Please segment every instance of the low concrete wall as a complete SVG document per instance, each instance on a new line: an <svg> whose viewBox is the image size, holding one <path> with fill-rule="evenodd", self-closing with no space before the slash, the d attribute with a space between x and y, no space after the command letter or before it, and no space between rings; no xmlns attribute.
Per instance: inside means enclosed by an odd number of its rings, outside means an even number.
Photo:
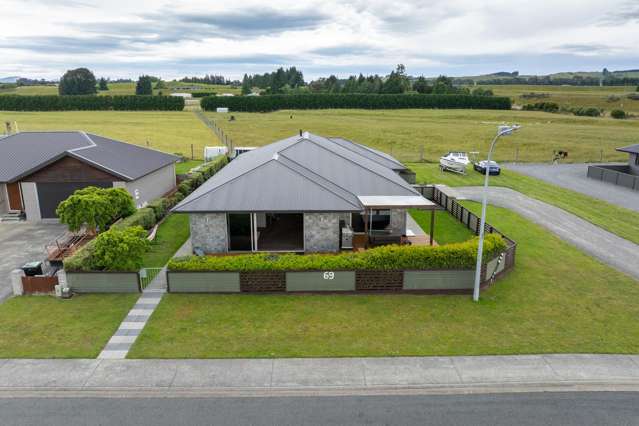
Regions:
<svg viewBox="0 0 639 426"><path fill-rule="evenodd" d="M240 272L168 272L167 277L168 291L174 293L231 293L240 292Z"/></svg>
<svg viewBox="0 0 639 426"><path fill-rule="evenodd" d="M305 271L303 272L286 272L286 290L289 292L310 292L333 291L355 291L355 271Z"/></svg>
<svg viewBox="0 0 639 426"><path fill-rule="evenodd" d="M137 272L108 272L104 271L98 272L67 272L66 273L68 287L74 292L81 293L140 293L140 288L139 277Z"/></svg>
<svg viewBox="0 0 639 426"><path fill-rule="evenodd" d="M403 290L469 290L473 288L475 274L474 270L429 270L427 271L404 271L404 275Z"/></svg>

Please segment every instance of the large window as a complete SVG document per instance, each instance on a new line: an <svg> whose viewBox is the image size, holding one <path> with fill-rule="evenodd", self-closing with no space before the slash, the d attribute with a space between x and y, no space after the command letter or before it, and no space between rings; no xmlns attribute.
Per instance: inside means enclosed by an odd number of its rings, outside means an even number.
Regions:
<svg viewBox="0 0 639 426"><path fill-rule="evenodd" d="M372 210L366 213L366 219L370 219L370 230L383 230L387 228L390 224L390 210ZM362 213L352 213L352 227L355 232L365 232L365 215Z"/></svg>
<svg viewBox="0 0 639 426"><path fill-rule="evenodd" d="M228 214L229 240L229 251L252 251L252 239L251 214L246 213L244 214Z"/></svg>

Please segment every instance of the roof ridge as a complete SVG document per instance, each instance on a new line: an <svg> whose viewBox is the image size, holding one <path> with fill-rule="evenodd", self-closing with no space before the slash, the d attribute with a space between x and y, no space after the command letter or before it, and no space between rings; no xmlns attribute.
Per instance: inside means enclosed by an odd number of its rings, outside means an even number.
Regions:
<svg viewBox="0 0 639 426"><path fill-rule="evenodd" d="M349 162L354 164L386 180L399 187L405 189L409 189L403 186L383 175L348 158L336 152L330 150L318 143L310 139L306 139L317 146L342 158ZM374 161L367 158L359 154L355 153L361 157L365 160L378 164ZM391 169L387 169L392 173L395 173ZM418 192L411 188L413 192L417 193Z"/></svg>
<svg viewBox="0 0 639 426"><path fill-rule="evenodd" d="M314 181L307 176L305 176L301 173L282 162L279 163L311 182L327 190L336 196L342 199L348 203L359 208L363 206L358 206L352 203L352 201L348 200L344 197L333 190L326 185L318 182ZM281 155L286 159L291 162L306 170L314 175L319 176L320 178L329 182L327 179L298 163L285 155ZM357 195L338 185L331 182L333 185L352 195L357 199ZM272 161L277 161L276 159Z"/></svg>
<svg viewBox="0 0 639 426"><path fill-rule="evenodd" d="M327 137L327 139L343 148L360 155L358 152L345 146L339 144L333 139L340 139L349 143L353 145L356 145L369 152L377 156L377 157L393 163L404 166L398 160L391 156L394 159L392 160L381 155L373 149L365 145L357 143L349 139L341 137ZM384 165L379 161L368 158L370 160L379 164Z"/></svg>

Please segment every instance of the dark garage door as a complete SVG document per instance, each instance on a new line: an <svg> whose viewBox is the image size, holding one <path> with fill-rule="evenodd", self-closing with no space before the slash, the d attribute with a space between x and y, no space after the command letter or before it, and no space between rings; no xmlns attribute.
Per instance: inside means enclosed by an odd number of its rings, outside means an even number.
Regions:
<svg viewBox="0 0 639 426"><path fill-rule="evenodd" d="M89 186L104 187L102 188L112 187L112 182L74 182L70 183L37 183L37 190L40 208L41 218L56 218L55 210L56 210L60 202L66 199L76 190Z"/></svg>

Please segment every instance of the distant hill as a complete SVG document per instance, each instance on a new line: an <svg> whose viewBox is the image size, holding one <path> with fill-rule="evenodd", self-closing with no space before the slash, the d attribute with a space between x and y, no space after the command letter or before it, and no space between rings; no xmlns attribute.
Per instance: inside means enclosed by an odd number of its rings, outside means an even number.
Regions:
<svg viewBox="0 0 639 426"><path fill-rule="evenodd" d="M0 83L16 83L17 81L20 77L18 76L12 76L8 77L0 78Z"/></svg>

